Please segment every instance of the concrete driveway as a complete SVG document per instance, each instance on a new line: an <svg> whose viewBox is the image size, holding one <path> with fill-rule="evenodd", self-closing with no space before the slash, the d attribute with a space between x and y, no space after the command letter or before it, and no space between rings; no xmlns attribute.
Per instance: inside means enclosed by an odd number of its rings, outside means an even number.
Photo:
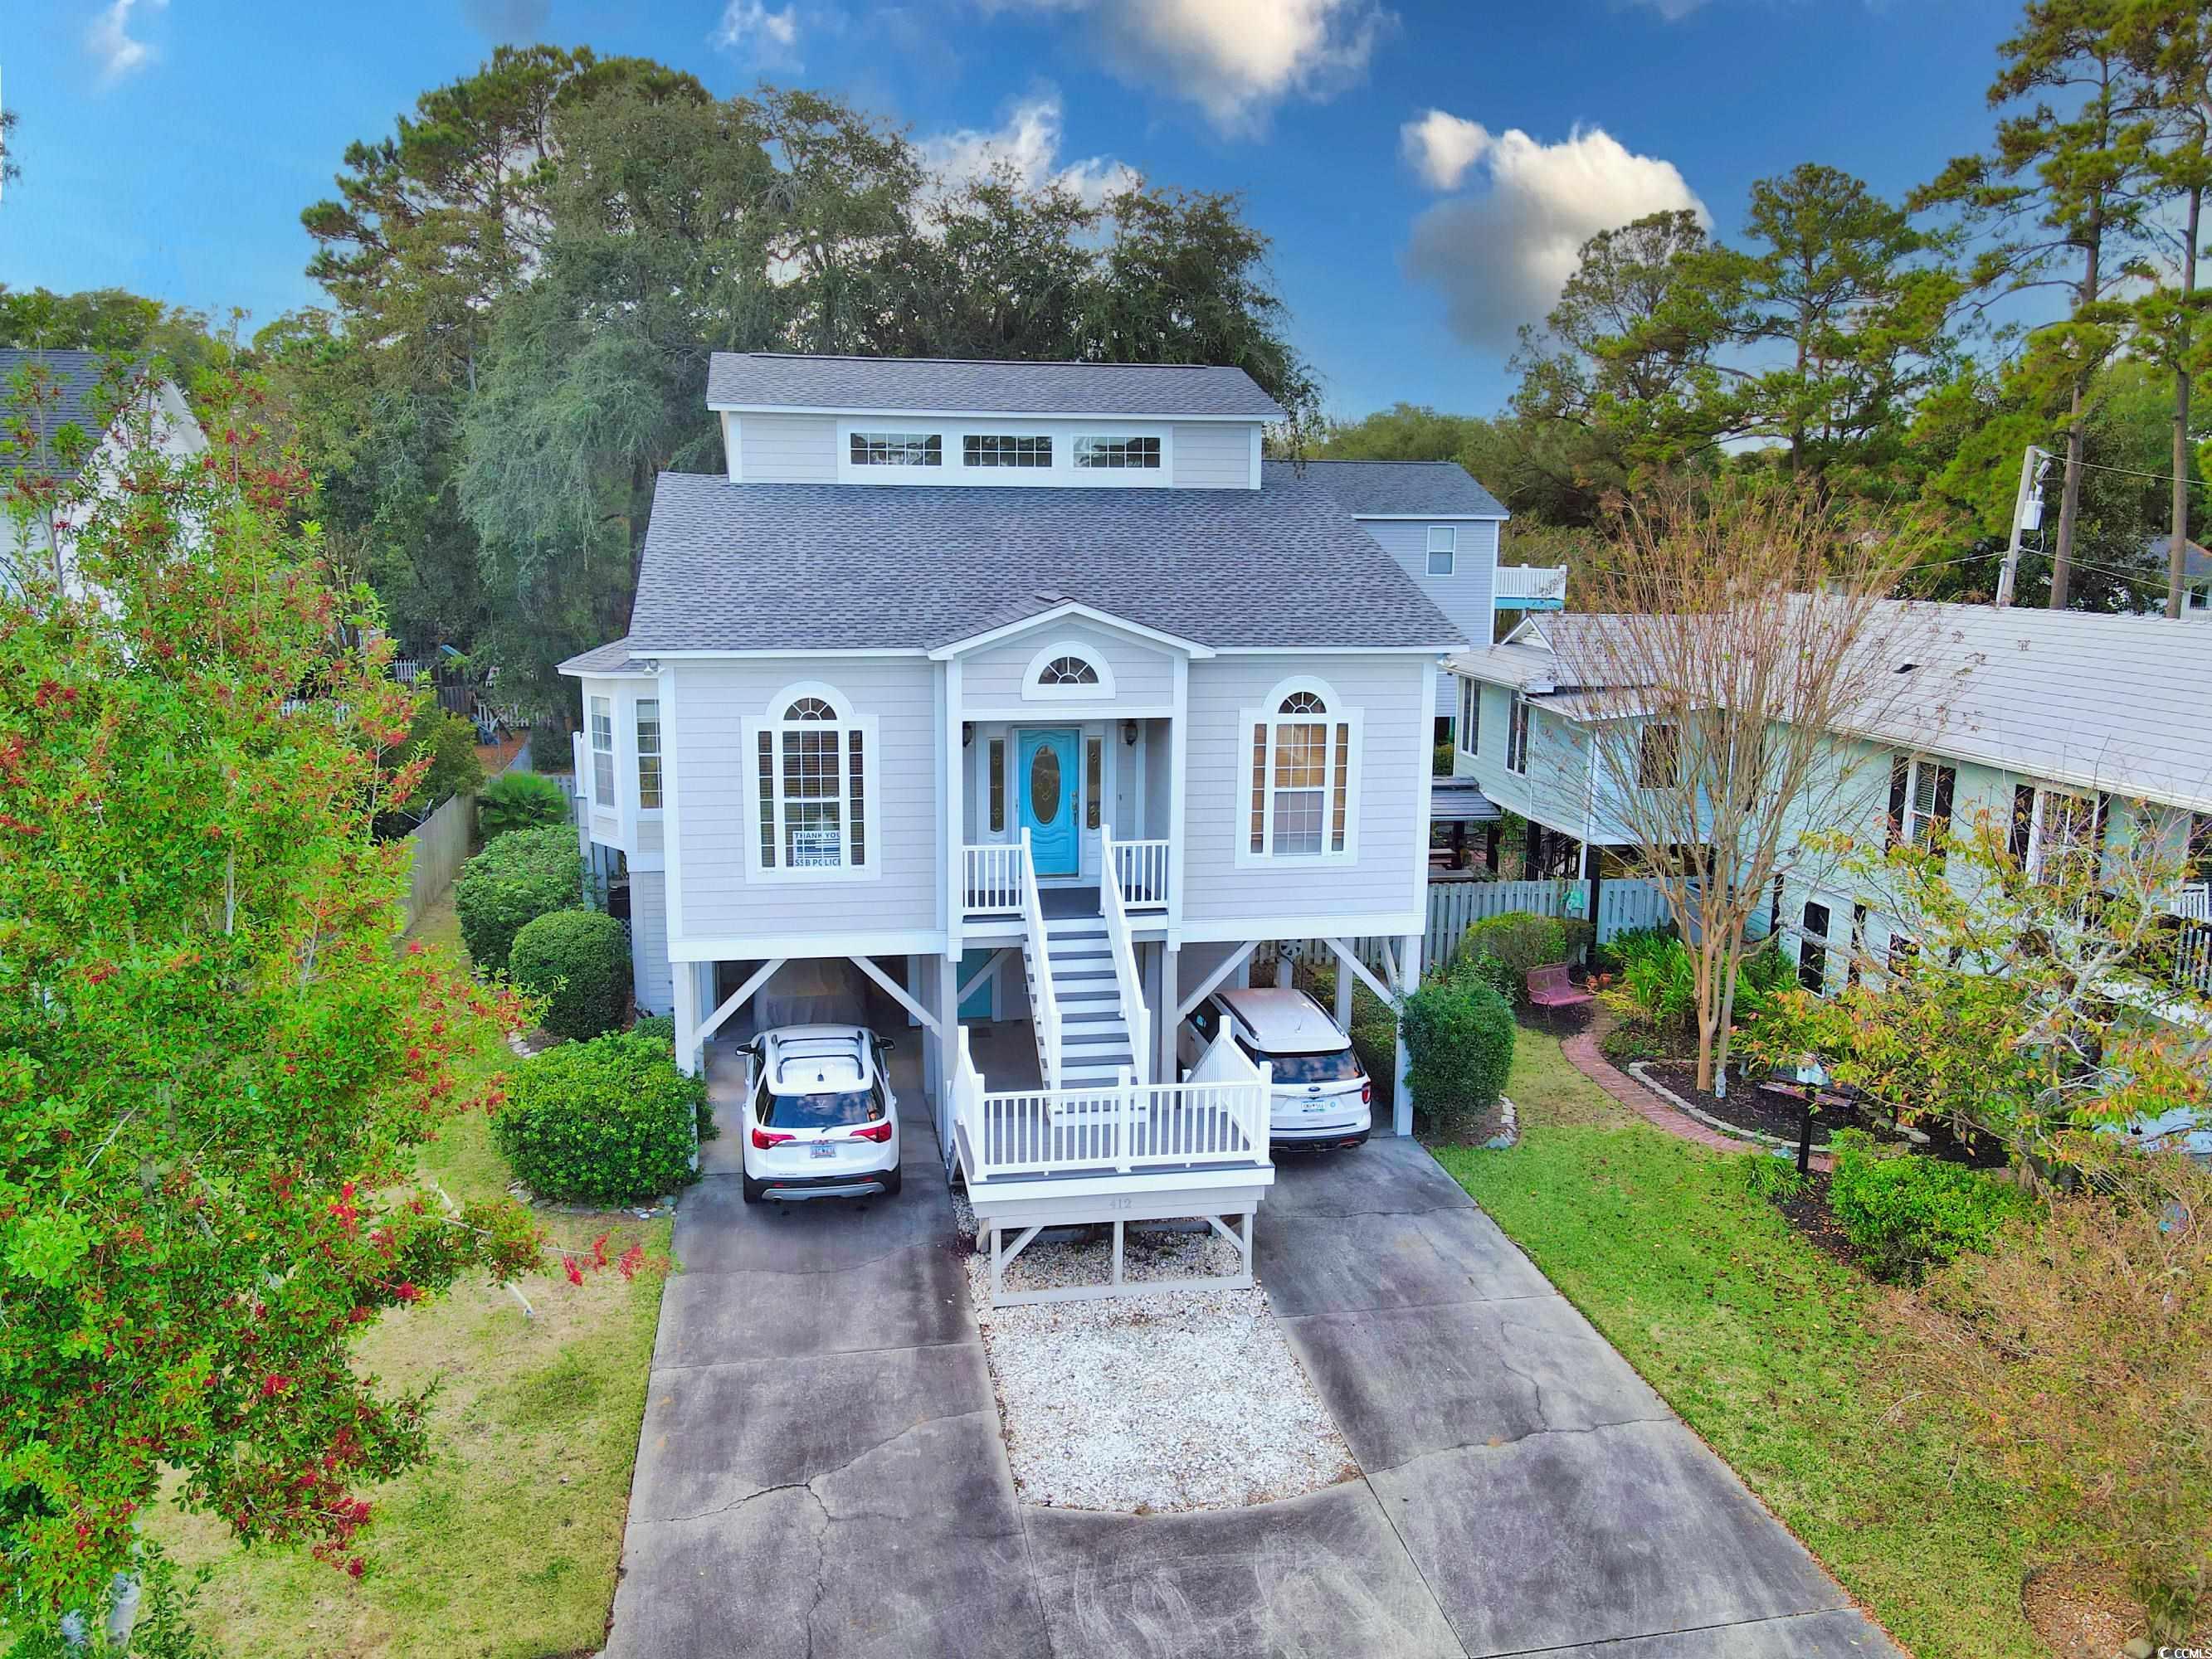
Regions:
<svg viewBox="0 0 2212 1659"><path fill-rule="evenodd" d="M690 1656L1591 1656L1593 1659L1896 1659L1835 1585L1415 1144L1380 1140L1352 1154L1285 1160L1260 1217L1259 1268L1279 1319L1334 1412L1365 1476L1304 1498L1244 1510L1134 1518L1025 1507L1016 1501L931 1128L920 1115L905 1119L906 1192L892 1203L748 1208L740 1202L732 1138L709 1145L707 1178L682 1201L673 1244L684 1268L665 1294L609 1647L609 1659L690 1659Z"/></svg>

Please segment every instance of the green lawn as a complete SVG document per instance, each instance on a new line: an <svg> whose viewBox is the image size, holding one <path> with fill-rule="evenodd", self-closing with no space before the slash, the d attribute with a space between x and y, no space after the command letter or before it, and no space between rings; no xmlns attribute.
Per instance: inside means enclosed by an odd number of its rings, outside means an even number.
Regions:
<svg viewBox="0 0 2212 1659"><path fill-rule="evenodd" d="M1438 1158L1547 1274L1885 1626L1921 1659L2048 1659L2020 1610L2020 1584L2031 1565L2067 1553L2063 1540L2033 1537L2031 1520L1964 1439L1894 1381L1909 1335L1892 1312L1891 1293L1812 1247L1766 1202L1742 1192L1732 1157L1667 1136L1622 1109L1566 1063L1555 1038L1523 1028L1510 1091L1522 1113L1522 1144L1508 1152L1440 1148Z"/></svg>
<svg viewBox="0 0 2212 1659"><path fill-rule="evenodd" d="M185 1565L212 1566L200 1620L237 1659L456 1659L459 1655L532 1659L597 1652L612 1597L662 1281L650 1273L627 1282L609 1270L571 1287L557 1268L520 1283L534 1316L508 1291L483 1283L461 1286L439 1304L386 1315L360 1345L359 1365L403 1388L437 1378L428 1463L370 1493L377 1517L365 1537L377 1571L358 1583L296 1552L242 1549L217 1522L165 1510L155 1527ZM459 1199L504 1190L509 1176L483 1118L456 1121L422 1157L422 1172ZM657 1258L667 1253L670 1224L621 1216L550 1215L553 1242L587 1247L599 1231L611 1231L610 1255L639 1241ZM451 903L445 901L425 915L413 936L459 947ZM474 1062L488 1072L515 1063L502 1042L490 1042Z"/></svg>

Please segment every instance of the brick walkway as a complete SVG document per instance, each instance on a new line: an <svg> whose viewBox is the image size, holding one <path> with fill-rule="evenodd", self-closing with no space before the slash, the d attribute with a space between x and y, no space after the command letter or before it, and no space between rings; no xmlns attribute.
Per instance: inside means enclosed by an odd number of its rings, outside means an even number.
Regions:
<svg viewBox="0 0 2212 1659"><path fill-rule="evenodd" d="M1599 1047L1600 1027L1593 1025L1563 1040L1562 1049L1571 1064L1620 1104L1667 1133L1723 1152L1741 1153L1759 1149L1759 1144L1727 1136L1676 1109L1606 1059ZM1831 1166L1826 1152L1814 1152L1810 1162L1815 1170L1825 1170Z"/></svg>

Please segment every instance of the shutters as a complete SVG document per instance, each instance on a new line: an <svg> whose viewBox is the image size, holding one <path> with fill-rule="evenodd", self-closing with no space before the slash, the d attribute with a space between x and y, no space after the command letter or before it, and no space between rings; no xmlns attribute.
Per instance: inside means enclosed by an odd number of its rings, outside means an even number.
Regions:
<svg viewBox="0 0 2212 1659"><path fill-rule="evenodd" d="M1885 842L1886 847L1895 847L1902 838L1905 819L1911 765L1909 758L1902 754L1893 757L1891 772L1887 821Z"/></svg>
<svg viewBox="0 0 2212 1659"><path fill-rule="evenodd" d="M2027 869L2030 856L2034 812L2035 789L2029 784L2015 784L2008 849L2011 856L2023 871Z"/></svg>
<svg viewBox="0 0 2212 1659"><path fill-rule="evenodd" d="M1954 766L1936 767L1933 808L1934 830L1929 839L1936 849L1936 860L1939 868L1947 861L1948 846L1953 817L1956 773Z"/></svg>

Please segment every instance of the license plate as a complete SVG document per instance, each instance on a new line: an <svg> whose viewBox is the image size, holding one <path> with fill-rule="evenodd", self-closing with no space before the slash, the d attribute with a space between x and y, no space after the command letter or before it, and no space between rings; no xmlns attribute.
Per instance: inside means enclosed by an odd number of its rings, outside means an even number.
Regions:
<svg viewBox="0 0 2212 1659"><path fill-rule="evenodd" d="M816 1159L833 1158L837 1151L835 1142L819 1141L812 1145L810 1149L810 1156Z"/></svg>
<svg viewBox="0 0 2212 1659"><path fill-rule="evenodd" d="M1302 1107L1302 1110L1308 1115L1325 1113L1330 1109L1334 1103L1324 1100L1316 1100L1304 1103Z"/></svg>

